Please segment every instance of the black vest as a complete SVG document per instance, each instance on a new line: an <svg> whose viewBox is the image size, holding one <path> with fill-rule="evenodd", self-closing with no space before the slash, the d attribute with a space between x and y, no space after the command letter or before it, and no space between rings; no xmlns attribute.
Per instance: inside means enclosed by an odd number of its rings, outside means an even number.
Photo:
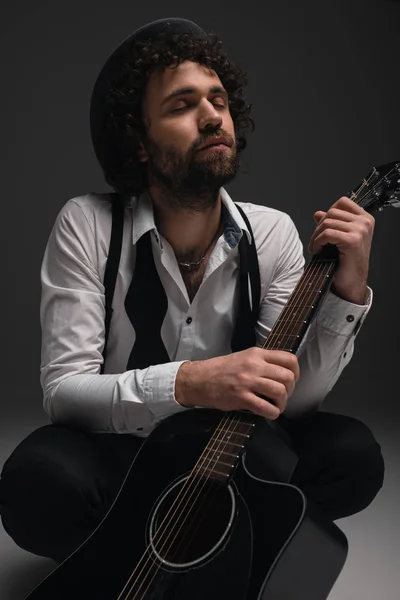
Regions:
<svg viewBox="0 0 400 600"><path fill-rule="evenodd" d="M125 308L136 334L136 340L129 357L126 369L145 368L151 364L164 364L170 360L161 338L161 328L168 306L167 298L155 267L149 231L138 240L135 270L125 300ZM256 345L255 328L258 317L260 302L260 274L254 238L248 218L240 207L236 204L251 234L252 244L250 245L246 235L242 235L239 244L240 267L239 272L239 309L231 341L232 352L239 351ZM104 278L105 294L105 342L103 352L103 362L100 373L104 372L107 344L112 312L112 303L120 258L122 244L124 209L124 200L120 194L112 193L112 226L109 250ZM248 279L250 277L251 299L250 303Z"/></svg>

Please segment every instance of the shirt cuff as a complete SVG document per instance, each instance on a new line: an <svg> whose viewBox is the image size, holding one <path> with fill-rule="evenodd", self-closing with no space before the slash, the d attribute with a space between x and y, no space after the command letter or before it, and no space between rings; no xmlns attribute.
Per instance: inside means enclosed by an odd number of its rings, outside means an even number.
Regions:
<svg viewBox="0 0 400 600"><path fill-rule="evenodd" d="M354 304L338 297L329 290L316 317L317 324L340 335L345 335L357 334L367 315L372 305L373 294L372 289L367 287L367 297L364 305Z"/></svg>
<svg viewBox="0 0 400 600"><path fill-rule="evenodd" d="M149 367L144 382L144 387L145 401L148 408L156 418L161 419L173 414L184 411L191 407L186 407L177 402L175 398L175 385L176 377L179 367L187 360L183 360Z"/></svg>

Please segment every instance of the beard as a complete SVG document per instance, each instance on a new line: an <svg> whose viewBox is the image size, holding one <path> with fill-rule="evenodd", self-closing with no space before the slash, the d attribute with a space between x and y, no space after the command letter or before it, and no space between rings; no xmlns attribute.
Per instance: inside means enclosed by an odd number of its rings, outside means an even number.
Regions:
<svg viewBox="0 0 400 600"><path fill-rule="evenodd" d="M227 150L197 152L198 147L204 142L199 142L194 145L184 155L172 146L165 146L161 147L148 137L146 144L146 149L149 156L147 165L148 167L149 185L155 185L161 189L165 198L171 209L188 209L192 211L199 212L215 206L218 200L220 188L233 180L239 169L240 163L235 140L222 131L212 136L223 135L227 138L231 145Z"/></svg>

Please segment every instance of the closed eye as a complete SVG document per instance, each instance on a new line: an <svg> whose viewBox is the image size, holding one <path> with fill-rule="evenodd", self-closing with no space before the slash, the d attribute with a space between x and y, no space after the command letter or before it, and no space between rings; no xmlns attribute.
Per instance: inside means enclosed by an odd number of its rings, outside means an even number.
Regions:
<svg viewBox="0 0 400 600"><path fill-rule="evenodd" d="M178 108L171 110L171 113L178 113L192 107L190 105L186 105L186 106ZM213 103L216 108L224 109L226 108L224 104L217 103Z"/></svg>

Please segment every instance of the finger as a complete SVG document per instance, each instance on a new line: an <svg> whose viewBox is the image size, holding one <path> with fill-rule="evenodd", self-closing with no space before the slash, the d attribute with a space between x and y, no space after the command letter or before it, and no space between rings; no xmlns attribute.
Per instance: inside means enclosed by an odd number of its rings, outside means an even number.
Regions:
<svg viewBox="0 0 400 600"><path fill-rule="evenodd" d="M326 244L332 244L337 246L339 250L343 251L347 247L351 246L349 238L349 232L342 231L333 229L328 229L323 231L320 235L318 235L314 241L313 247L313 251L316 255Z"/></svg>
<svg viewBox="0 0 400 600"><path fill-rule="evenodd" d="M287 351L277 350L270 350L262 349L265 362L272 364L278 365L290 369L295 375L296 382L300 375L300 371L298 361L296 355L292 353Z"/></svg>
<svg viewBox="0 0 400 600"><path fill-rule="evenodd" d="M316 253L317 251L315 241L320 238L321 234L325 231L332 230L336 230L346 232L352 231L353 227L353 223L348 221L343 221L329 218L325 218L322 224L318 225L311 239L308 247L308 251L312 253ZM319 246L319 250L320 248L323 246Z"/></svg>
<svg viewBox="0 0 400 600"><path fill-rule="evenodd" d="M314 220L317 222L315 223L319 223L321 220L326 214L324 211L318 211L314 213Z"/></svg>
<svg viewBox="0 0 400 600"><path fill-rule="evenodd" d="M345 232L349 232L354 230L355 225L353 222L338 220L336 219L326 218L322 224L318 225L314 233L314 241L323 231L330 230L336 230Z"/></svg>
<svg viewBox="0 0 400 600"><path fill-rule="evenodd" d="M270 380L275 381L286 386L287 388L292 386L296 383L295 375L292 369L278 365L267 363L259 374L259 377Z"/></svg>
<svg viewBox="0 0 400 600"><path fill-rule="evenodd" d="M281 412L279 408L273 404L267 399L261 398L258 395L250 394L246 400L246 408L255 414L271 420L275 420L280 416Z"/></svg>
<svg viewBox="0 0 400 600"><path fill-rule="evenodd" d="M287 387L282 383L271 380L259 378L251 391L257 395L267 399L272 403L282 412L286 407L288 399L291 395L294 389L294 384Z"/></svg>
<svg viewBox="0 0 400 600"><path fill-rule="evenodd" d="M342 221L351 222L355 220L360 215L353 213L355 212L350 212L341 208L331 208L326 214L328 219L333 219Z"/></svg>
<svg viewBox="0 0 400 600"><path fill-rule="evenodd" d="M374 227L375 219L370 213L359 207L360 211L359 213L350 212L339 208L332 208L327 212L327 218L331 218L339 220L344 221L350 222L354 224L359 223L367 223L369 227Z"/></svg>
<svg viewBox="0 0 400 600"><path fill-rule="evenodd" d="M316 211L314 214L314 219L318 225L323 221L324 221L328 218L332 218L345 221L351 221L360 214L353 211L346 210L343 208L335 208L336 205L333 205L327 212L321 211Z"/></svg>
<svg viewBox="0 0 400 600"><path fill-rule="evenodd" d="M365 212L363 208L358 205L355 201L346 196L342 196L333 204L331 208L338 208L354 214L362 214Z"/></svg>

